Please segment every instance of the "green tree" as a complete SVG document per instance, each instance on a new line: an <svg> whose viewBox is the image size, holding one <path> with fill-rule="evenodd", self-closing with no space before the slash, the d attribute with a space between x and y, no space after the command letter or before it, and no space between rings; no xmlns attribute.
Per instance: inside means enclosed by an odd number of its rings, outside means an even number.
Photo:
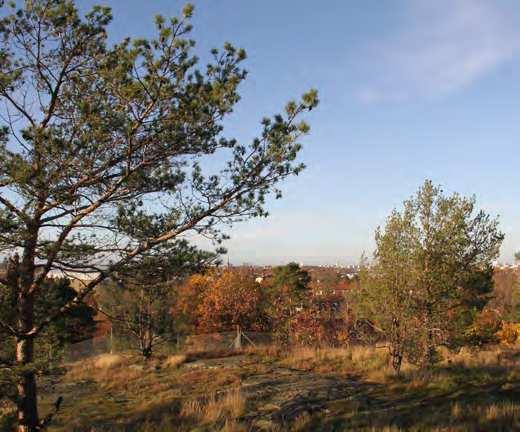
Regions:
<svg viewBox="0 0 520 432"><path fill-rule="evenodd" d="M511 311L508 315L508 320L515 322L520 322L520 273L516 272L515 275L515 281L513 285L511 296ZM515 254L515 261L520 265L520 251Z"/></svg>
<svg viewBox="0 0 520 432"><path fill-rule="evenodd" d="M297 263L292 262L286 265L273 268L272 278L267 287L267 309L271 319L271 326L276 338L283 344L289 344L291 341L292 325L293 318L297 312L303 309L306 305L310 296L310 290L309 286L311 278L308 272L300 267Z"/></svg>
<svg viewBox="0 0 520 432"><path fill-rule="evenodd" d="M272 280L270 286L273 291L280 293L288 297L296 303L302 300L308 295L309 285L311 278L308 272L300 267L297 263L292 262L286 265L273 268Z"/></svg>
<svg viewBox="0 0 520 432"><path fill-rule="evenodd" d="M36 341L32 368L46 373L56 371L56 367L62 358L63 350L69 345L92 337L96 329L95 308L81 301L47 326ZM49 278L42 282L42 295L37 298L34 305L35 320L44 319L48 313L58 309L68 303L77 293L71 286L70 280L66 278ZM0 337L3 342L0 346L0 399L5 398L16 400L16 374L6 368L16 366L15 340L12 334L0 327ZM16 311L12 308L16 303L15 293L9 290L7 286L0 285L0 321L14 327L16 323ZM23 373L23 367L19 370Z"/></svg>
<svg viewBox="0 0 520 432"><path fill-rule="evenodd" d="M310 130L299 116L317 105L317 91L306 92L301 102L289 102L284 113L263 119L259 137L246 144L222 136L224 122L239 99L238 87L247 75L241 64L247 55L227 42L222 50L212 50L212 58L205 68L199 68L193 52L194 41L190 39L192 6L184 6L182 18L156 17L157 37L150 39L126 39L109 45L106 30L112 18L109 7L97 6L82 17L72 0L27 0L19 8L14 1L3 6L0 21L0 97L3 123L0 133L0 251L10 256L7 274L0 282L16 292L16 326L0 321L0 325L15 338L18 365L29 365L33 362L34 340L53 322L92 292L103 280L151 249L191 232L222 240L220 225L256 216L266 216L265 202L268 195L281 196L276 184L289 176L298 174L304 166L296 160L300 149L299 137ZM44 288L44 281L52 269L81 272L91 278L70 302L39 320L35 320L34 305ZM18 431L33 431L42 426L37 407L36 375L30 371L18 377Z"/></svg>
<svg viewBox="0 0 520 432"><path fill-rule="evenodd" d="M36 345L36 356L40 358L58 358L61 351L66 345L76 343L91 338L96 328L95 316L96 312L95 308L85 303L81 302L70 308L67 312L51 323L44 330ZM58 309L73 299L77 293L75 289L71 287L71 281L67 278L50 278L43 281L42 295L37 298L34 306L35 320L44 319L50 311ZM15 293L9 290L7 286L0 285L0 319L6 324L16 326L16 311L12 308L16 303ZM0 349L0 358L15 360L14 344L5 343ZM8 339L13 339L12 334L0 327L0 335Z"/></svg>
<svg viewBox="0 0 520 432"><path fill-rule="evenodd" d="M52 357L52 350L60 350L67 345L83 341L92 337L96 329L96 320L95 322L96 311L94 307L84 302L78 302L64 314L52 322L43 330L42 337L39 338L37 346L43 355L47 354ZM42 289L42 295L35 304L35 319L38 320L44 319L53 309L56 309L70 302L77 294L76 290L72 288L70 279L64 277L62 278L47 280ZM45 352L44 347L42 341L45 343Z"/></svg>
<svg viewBox="0 0 520 432"><path fill-rule="evenodd" d="M493 287L492 262L498 255L500 246L504 236L498 229L498 222L483 211L475 211L475 198L465 198L456 194L445 196L441 189L427 180L414 197L404 202L402 212L394 210L388 218L385 227L376 231L376 249L373 263L362 270L360 287L355 293L354 305L359 316L371 320L389 343L395 370L399 370L403 357L424 365L433 363L436 359L436 347L440 344L455 346L464 342L464 332L489 299Z"/></svg>
<svg viewBox="0 0 520 432"><path fill-rule="evenodd" d="M520 275L516 272L514 279L511 292L511 299L505 314L505 319L510 322L519 323L520 321Z"/></svg>

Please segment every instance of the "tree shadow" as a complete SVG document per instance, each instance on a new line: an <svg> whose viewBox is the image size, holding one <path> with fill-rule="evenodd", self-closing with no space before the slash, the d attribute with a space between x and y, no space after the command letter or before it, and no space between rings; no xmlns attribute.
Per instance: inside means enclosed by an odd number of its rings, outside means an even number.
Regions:
<svg viewBox="0 0 520 432"><path fill-rule="evenodd" d="M359 392L353 397L356 403L334 404L313 418L305 430L335 431L348 430L384 430L388 429L425 431L432 429L470 431L520 430L520 381L509 375L510 370L502 366L486 366L467 368L454 366L438 369L432 372L433 383L426 382L422 385L405 390L405 380L393 379L384 385L365 382L358 386ZM452 380L443 388L444 381Z"/></svg>

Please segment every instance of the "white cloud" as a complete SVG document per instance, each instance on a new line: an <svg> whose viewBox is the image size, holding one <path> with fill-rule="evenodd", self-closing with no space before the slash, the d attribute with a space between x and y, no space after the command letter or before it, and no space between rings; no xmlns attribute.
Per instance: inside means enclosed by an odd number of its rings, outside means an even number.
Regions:
<svg viewBox="0 0 520 432"><path fill-rule="evenodd" d="M372 103L380 101L396 101L419 97L433 98L445 95L466 87L514 57L519 46L520 31L515 28L512 4L503 1L473 0L410 0L407 4L407 9L402 29L395 34L375 43L368 51L368 63L371 73L366 84L358 93L359 100L364 103Z"/></svg>

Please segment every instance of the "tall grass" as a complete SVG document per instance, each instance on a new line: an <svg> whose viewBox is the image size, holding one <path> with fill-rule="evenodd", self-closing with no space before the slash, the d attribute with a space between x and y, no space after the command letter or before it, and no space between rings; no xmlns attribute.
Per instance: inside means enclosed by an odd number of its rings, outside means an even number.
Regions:
<svg viewBox="0 0 520 432"><path fill-rule="evenodd" d="M281 364L288 367L306 370L311 370L322 373L329 372L337 372L341 373L352 372L373 373L377 371L379 373L390 373L388 362L388 354L387 349L364 346L352 346L344 348L317 348L303 347L295 348L287 353L281 360Z"/></svg>
<svg viewBox="0 0 520 432"><path fill-rule="evenodd" d="M213 393L204 398L194 399L184 402L181 409L181 416L203 423L214 423L221 420L227 421L231 420L235 420L245 413L246 400L239 387L235 387L221 395ZM228 423L229 428L231 423Z"/></svg>
<svg viewBox="0 0 520 432"><path fill-rule="evenodd" d="M162 367L171 368L177 368L181 366L182 364L186 362L187 358L187 356L182 354L175 354L167 357L162 364L164 366Z"/></svg>

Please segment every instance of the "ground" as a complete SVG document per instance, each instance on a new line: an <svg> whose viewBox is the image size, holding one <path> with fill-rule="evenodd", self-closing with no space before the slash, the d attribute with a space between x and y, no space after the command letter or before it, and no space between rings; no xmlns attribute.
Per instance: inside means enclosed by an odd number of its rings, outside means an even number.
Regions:
<svg viewBox="0 0 520 432"><path fill-rule="evenodd" d="M46 382L42 389L42 413L47 412L58 396L63 396L63 406L49 431L55 432L90 431L291 431L341 431L346 430L391 431L405 430L418 431L509 431L520 430L520 374L519 351L507 349L459 353L431 370L421 371L406 365L402 375L398 378L388 366L385 351L369 348L315 350L301 349L284 354L272 348L238 353L210 353L163 357L145 363L130 355L106 355L68 365L64 376Z"/></svg>

